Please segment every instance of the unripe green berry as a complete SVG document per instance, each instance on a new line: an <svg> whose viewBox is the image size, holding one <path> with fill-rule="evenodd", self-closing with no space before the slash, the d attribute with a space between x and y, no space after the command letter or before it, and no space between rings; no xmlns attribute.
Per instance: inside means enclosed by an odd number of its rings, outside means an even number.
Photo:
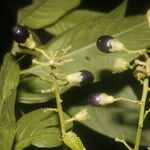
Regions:
<svg viewBox="0 0 150 150"><path fill-rule="evenodd" d="M140 81L144 80L145 79L147 75L145 67L141 66L137 66L134 71L133 74L136 79Z"/></svg>
<svg viewBox="0 0 150 150"><path fill-rule="evenodd" d="M115 73L120 73L125 71L129 69L130 65L125 59L121 58L117 58L115 61L114 65L113 70Z"/></svg>

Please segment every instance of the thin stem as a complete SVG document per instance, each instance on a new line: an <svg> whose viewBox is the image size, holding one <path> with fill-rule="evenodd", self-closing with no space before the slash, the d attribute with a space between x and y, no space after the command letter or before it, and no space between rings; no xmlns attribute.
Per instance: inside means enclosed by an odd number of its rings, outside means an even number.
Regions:
<svg viewBox="0 0 150 150"><path fill-rule="evenodd" d="M120 98L115 98L115 101L123 101L132 103L137 104L141 104L141 101L135 100L130 99L122 97L118 97Z"/></svg>
<svg viewBox="0 0 150 150"><path fill-rule="evenodd" d="M77 119L74 117L71 118L66 120L65 123L65 124L75 121Z"/></svg>
<svg viewBox="0 0 150 150"><path fill-rule="evenodd" d="M150 79L146 78L143 83L143 90L141 102L142 102L140 107L139 118L137 131L136 136L134 150L139 150L141 137L143 125L144 119L145 108L146 102L148 91L148 84L149 80Z"/></svg>
<svg viewBox="0 0 150 150"><path fill-rule="evenodd" d="M123 143L125 147L129 150L133 150L126 142L124 139L116 138L115 137L115 141L118 142Z"/></svg>
<svg viewBox="0 0 150 150"><path fill-rule="evenodd" d="M47 108L43 111L45 112L49 111L53 111L57 112L59 111L55 108Z"/></svg>
<svg viewBox="0 0 150 150"><path fill-rule="evenodd" d="M149 52L148 51L144 49L140 50L135 50L131 51L127 49L124 49L122 50L128 53L134 54L145 55L143 56L147 59L149 59L149 55L145 52Z"/></svg>
<svg viewBox="0 0 150 150"><path fill-rule="evenodd" d="M63 113L62 104L61 105L62 101L62 100L60 96L60 88L58 83L56 79L54 83L55 85L55 91L56 101L58 113L60 121L61 128L62 136L64 136L66 132L65 125L65 121Z"/></svg>
<svg viewBox="0 0 150 150"><path fill-rule="evenodd" d="M144 117L144 121L145 120L147 116L150 112L150 107L149 109L145 111Z"/></svg>
<svg viewBox="0 0 150 150"><path fill-rule="evenodd" d="M130 65L129 67L131 70L135 68L136 66L135 62L134 64Z"/></svg>
<svg viewBox="0 0 150 150"><path fill-rule="evenodd" d="M51 66L47 63L45 63L35 60L34 58L32 61L33 64L44 66Z"/></svg>
<svg viewBox="0 0 150 150"><path fill-rule="evenodd" d="M128 53L135 53L133 54L137 53L138 55L139 51L137 50L132 51L125 49L122 50Z"/></svg>
<svg viewBox="0 0 150 150"><path fill-rule="evenodd" d="M136 65L140 65L145 66L146 64L146 62L141 61L138 59L136 59L135 62Z"/></svg>
<svg viewBox="0 0 150 150"><path fill-rule="evenodd" d="M75 121L83 121L88 119L89 118L88 114L87 109L82 109L84 110L79 111L75 116L71 118L66 120L65 123L67 123Z"/></svg>
<svg viewBox="0 0 150 150"><path fill-rule="evenodd" d="M26 56L25 54L23 55L17 59L17 62L19 62L23 60Z"/></svg>
<svg viewBox="0 0 150 150"><path fill-rule="evenodd" d="M33 49L41 53L49 60L50 60L50 58L45 52L45 51L39 48L36 47Z"/></svg>

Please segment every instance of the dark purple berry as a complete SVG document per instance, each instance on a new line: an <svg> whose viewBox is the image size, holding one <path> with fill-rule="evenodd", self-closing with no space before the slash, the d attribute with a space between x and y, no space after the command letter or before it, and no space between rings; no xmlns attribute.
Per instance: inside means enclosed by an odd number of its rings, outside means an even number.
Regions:
<svg viewBox="0 0 150 150"><path fill-rule="evenodd" d="M89 85L93 83L94 79L94 76L90 71L84 70L79 71L81 72L80 76L81 80L80 85L83 86Z"/></svg>
<svg viewBox="0 0 150 150"><path fill-rule="evenodd" d="M99 98L100 92L93 92L95 93L91 93L88 98L88 103L93 106L98 106L96 107L100 106L99 102L100 100L100 96Z"/></svg>
<svg viewBox="0 0 150 150"><path fill-rule="evenodd" d="M30 34L26 28L20 25L17 25L13 27L12 30L13 39L17 42L20 43L25 43L27 39L28 37L29 39Z"/></svg>
<svg viewBox="0 0 150 150"><path fill-rule="evenodd" d="M70 74L69 73L66 77L66 80L70 83L77 84L83 86L87 86L91 84L92 82L93 84L94 79L94 75L89 71L85 70L81 70L81 71Z"/></svg>
<svg viewBox="0 0 150 150"><path fill-rule="evenodd" d="M111 51L110 50L112 47L110 43L110 40L114 39L114 38L108 35L103 35L105 36L100 36L98 39L96 45L97 43L97 48L101 51L106 53L110 53Z"/></svg>

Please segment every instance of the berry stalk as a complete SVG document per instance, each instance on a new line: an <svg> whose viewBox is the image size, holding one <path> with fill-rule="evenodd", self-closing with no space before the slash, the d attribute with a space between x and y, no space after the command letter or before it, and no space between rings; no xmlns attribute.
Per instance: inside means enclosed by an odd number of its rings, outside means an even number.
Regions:
<svg viewBox="0 0 150 150"><path fill-rule="evenodd" d="M38 51L40 53L44 56L49 60L50 60L50 58L45 52L45 51L37 47L35 47L34 50Z"/></svg>

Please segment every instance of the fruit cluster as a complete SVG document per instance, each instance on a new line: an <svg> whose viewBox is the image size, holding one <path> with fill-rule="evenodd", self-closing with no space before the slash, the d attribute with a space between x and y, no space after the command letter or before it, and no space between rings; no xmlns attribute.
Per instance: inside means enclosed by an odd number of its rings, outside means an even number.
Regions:
<svg viewBox="0 0 150 150"><path fill-rule="evenodd" d="M20 45L24 47L26 47L30 49L36 49L35 46L36 46L31 34L30 33L27 28L24 27L20 25L17 25L13 27L12 32L13 37L16 42ZM98 49L103 52L106 53L110 53L122 50L123 48L124 50L124 45L116 39L109 35L105 35L99 37L96 43ZM66 75L66 81L69 83L74 85L87 86L92 84L94 80L94 76L90 71L86 70L81 70L81 71L73 73ZM98 92L94 92L96 93L91 94L88 99L88 103L94 106L99 106L109 104L114 102L114 101L113 97L104 93ZM121 72L128 69L129 65L125 60L119 59L119 63L120 67L118 68L118 62L117 60L115 64L116 72ZM43 51L42 52L40 51L45 56L49 59L51 58ZM49 60L49 62L53 61L54 60ZM122 62L121 64L120 66L120 62ZM39 62L38 64L40 64ZM122 65L123 64L125 65Z"/></svg>

